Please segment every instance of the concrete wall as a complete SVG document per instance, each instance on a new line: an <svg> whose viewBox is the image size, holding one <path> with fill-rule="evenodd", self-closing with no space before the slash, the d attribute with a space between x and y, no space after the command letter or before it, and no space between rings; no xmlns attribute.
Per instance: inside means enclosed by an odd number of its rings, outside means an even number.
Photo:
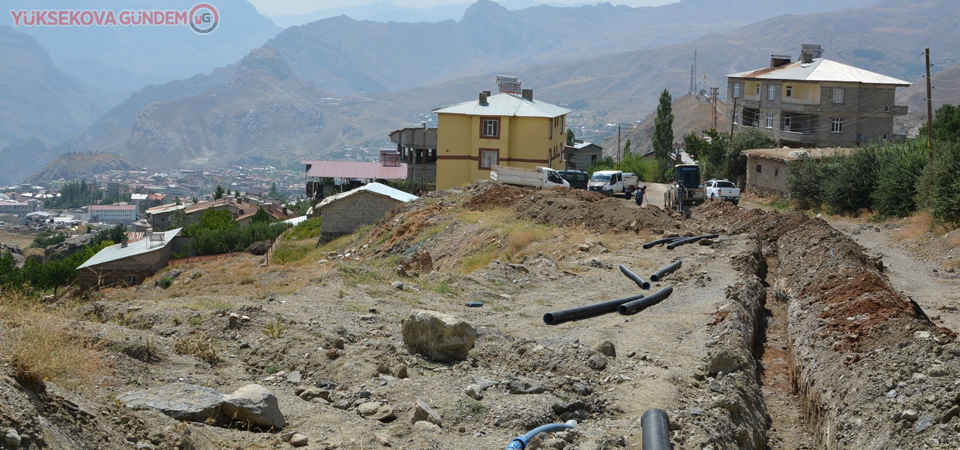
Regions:
<svg viewBox="0 0 960 450"><path fill-rule="evenodd" d="M166 266L172 254L172 245L169 244L159 250L122 259L78 270L78 283L82 286L88 288L95 288L120 285L127 286L140 284L147 278L153 275Z"/></svg>
<svg viewBox="0 0 960 450"><path fill-rule="evenodd" d="M371 225L380 221L394 208L403 203L399 201L379 194L364 191L333 202L320 209L322 239L328 240L341 235L352 233L364 225Z"/></svg>
<svg viewBox="0 0 960 450"><path fill-rule="evenodd" d="M765 192L777 192L783 194L788 192L787 182L788 174L786 161L764 158L750 155L747 160L747 168L746 172L747 182L745 187L750 190Z"/></svg>

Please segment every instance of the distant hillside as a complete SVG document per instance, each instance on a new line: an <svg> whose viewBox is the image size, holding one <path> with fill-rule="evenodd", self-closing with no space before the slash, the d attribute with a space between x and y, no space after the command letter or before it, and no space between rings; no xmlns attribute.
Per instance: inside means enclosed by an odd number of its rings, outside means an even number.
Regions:
<svg viewBox="0 0 960 450"><path fill-rule="evenodd" d="M898 118L897 122L898 128L894 131L899 134L915 135L920 125L925 123L927 115L926 88L926 79L921 79L915 84L901 91L897 102L908 105L909 114L904 118ZM960 64L956 64L932 74L932 108L934 112L945 104L960 105Z"/></svg>
<svg viewBox="0 0 960 450"><path fill-rule="evenodd" d="M31 37L5 26L0 27L0 98L0 146L21 139L37 138L48 143L65 139L89 126L102 112L101 107L90 89L79 80L63 72L54 64L46 50Z"/></svg>
<svg viewBox="0 0 960 450"><path fill-rule="evenodd" d="M185 78L236 62L252 49L260 46L281 31L270 20L258 14L255 8L246 1L212 2L221 17L216 29L208 34L198 34L187 26L19 26L17 30L32 36L49 51L54 61L66 71L76 76L89 85L109 93L126 95L144 86ZM188 11L199 3L194 0L152 0L148 2L132 2L128 0L99 0L95 3L70 0L6 0L0 18L0 25L14 25L10 10L74 10L91 8L101 11L149 10L154 11L174 10Z"/></svg>
<svg viewBox="0 0 960 450"><path fill-rule="evenodd" d="M95 175L105 173L111 170L134 170L138 168L119 155L103 153L66 153L56 158L24 181L26 183L39 183L57 180L67 180L90 179Z"/></svg>
<svg viewBox="0 0 960 450"><path fill-rule="evenodd" d="M681 141L683 136L689 133L694 133L698 135L703 131L711 129L712 125L712 114L714 107L711 99L705 96L687 94L674 99L672 106L672 111L674 115L673 129L674 141ZM622 129L619 145L624 146L627 140L631 141L631 153L647 154L653 151L652 138L654 131L656 112L648 114L636 127ZM604 155L616 158L618 142L617 136L614 135L597 144L604 148ZM717 130L722 132L729 129L729 122L725 117L723 103L718 103L717 107L718 111Z"/></svg>
<svg viewBox="0 0 960 450"><path fill-rule="evenodd" d="M11 185L24 183L25 179L38 170L51 160L55 159L58 153L36 138L17 140L4 148L0 148L0 185Z"/></svg>
<svg viewBox="0 0 960 450"><path fill-rule="evenodd" d="M427 85L466 75L510 71L523 65L557 63L687 41L707 34L726 31L760 20L787 13L814 12L871 5L876 0L809 0L801 4L791 0L730 0L722 2L711 0L685 0L664 6L634 8L603 3L588 6L566 7L541 6L511 11L490 0L478 0L465 11L461 20L432 23L382 23L356 20L340 16L288 28L266 44L280 52L299 76L334 94L376 93ZM686 60L682 70L689 70L693 52L682 54Z"/></svg>

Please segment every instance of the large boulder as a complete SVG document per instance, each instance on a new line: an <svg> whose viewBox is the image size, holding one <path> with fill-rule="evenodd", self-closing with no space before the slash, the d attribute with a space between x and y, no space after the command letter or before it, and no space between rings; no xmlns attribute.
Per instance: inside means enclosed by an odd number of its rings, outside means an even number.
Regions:
<svg viewBox="0 0 960 450"><path fill-rule="evenodd" d="M217 415L224 395L215 389L184 383L176 383L121 395L117 398L132 410L154 410L176 419L197 422L204 422L208 419Z"/></svg>
<svg viewBox="0 0 960 450"><path fill-rule="evenodd" d="M277 397L263 386L256 384L250 384L241 387L234 392L223 397L221 409L230 419L238 421L254 426L265 428L282 429L286 424L284 417L279 408Z"/></svg>
<svg viewBox="0 0 960 450"><path fill-rule="evenodd" d="M476 331L473 326L458 318L449 315L431 311L418 310L412 312L402 320L402 336L407 349L412 353L417 353L434 360L447 362L465 360L468 356L469 350L473 348L477 335Z"/></svg>

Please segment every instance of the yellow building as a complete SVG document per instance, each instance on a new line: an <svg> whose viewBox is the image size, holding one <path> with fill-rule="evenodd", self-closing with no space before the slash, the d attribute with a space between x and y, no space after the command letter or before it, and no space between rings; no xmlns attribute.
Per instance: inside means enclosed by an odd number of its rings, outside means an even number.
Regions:
<svg viewBox="0 0 960 450"><path fill-rule="evenodd" d="M478 99L433 110L438 115L437 142L437 189L445 189L487 179L492 165L504 165L533 168L537 166L560 167L565 145L565 119L569 110L545 102L533 100L533 90L524 89L521 95L506 93L491 95L489 91L481 92Z"/></svg>

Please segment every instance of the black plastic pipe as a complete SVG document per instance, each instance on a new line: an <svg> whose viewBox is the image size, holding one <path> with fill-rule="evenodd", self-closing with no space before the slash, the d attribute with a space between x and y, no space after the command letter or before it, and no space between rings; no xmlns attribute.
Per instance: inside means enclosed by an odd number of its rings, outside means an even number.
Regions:
<svg viewBox="0 0 960 450"><path fill-rule="evenodd" d="M642 249L648 249L658 245L669 243L682 238L676 237L671 238L663 238L648 242L642 245Z"/></svg>
<svg viewBox="0 0 960 450"><path fill-rule="evenodd" d="M653 273L650 277L650 282L657 282L661 280L664 276L676 270L681 267L682 261L678 260L660 269Z"/></svg>
<svg viewBox="0 0 960 450"><path fill-rule="evenodd" d="M708 235L696 236L683 239L677 240L667 245L666 248L672 250L678 246L698 241L702 239L712 239L720 236L717 234L710 234Z"/></svg>
<svg viewBox="0 0 960 450"><path fill-rule="evenodd" d="M668 414L662 410L657 408L653 408L646 411L641 417L642 437L642 450L672 450L669 433L669 421Z"/></svg>
<svg viewBox="0 0 960 450"><path fill-rule="evenodd" d="M669 296L673 290L672 286L666 286L655 293L641 299L634 300L621 304L617 309L621 315L625 315L633 313L645 308L656 304Z"/></svg>
<svg viewBox="0 0 960 450"><path fill-rule="evenodd" d="M591 305L547 313L543 317L544 323L548 325L555 325L566 322L589 318L615 311L617 311L619 306L628 302L643 298L642 294L637 295L621 299L604 302Z"/></svg>
<svg viewBox="0 0 960 450"><path fill-rule="evenodd" d="M646 290L650 289L651 285L650 283L644 280L638 275L628 269L628 268L621 264L619 268L622 273L632 280L642 289Z"/></svg>

